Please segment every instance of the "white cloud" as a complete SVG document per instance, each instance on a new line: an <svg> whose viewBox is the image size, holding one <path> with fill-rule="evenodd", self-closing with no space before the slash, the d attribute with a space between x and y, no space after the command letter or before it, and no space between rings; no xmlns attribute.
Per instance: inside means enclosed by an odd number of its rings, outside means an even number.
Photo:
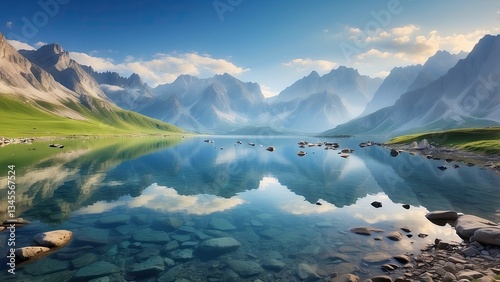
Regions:
<svg viewBox="0 0 500 282"><path fill-rule="evenodd" d="M325 60L313 60L308 58L302 59L303 58L298 58L283 64L284 66L294 68L298 71L314 70L323 71L327 71L332 70L335 66L339 65L336 63L331 61Z"/></svg>
<svg viewBox="0 0 500 282"><path fill-rule="evenodd" d="M370 50L364 53L359 54L357 57L357 58L361 60L366 58L369 57L387 58L391 56L392 54L388 52L382 52L376 49L370 49Z"/></svg>
<svg viewBox="0 0 500 282"><path fill-rule="evenodd" d="M33 45L35 46L34 47L38 48L37 49L48 44L48 43L40 41L39 41Z"/></svg>
<svg viewBox="0 0 500 282"><path fill-rule="evenodd" d="M379 34L380 38L387 38L391 36L392 35L386 32L387 31L383 31Z"/></svg>
<svg viewBox="0 0 500 282"><path fill-rule="evenodd" d="M114 85L105 84L101 84L100 87L103 91L108 92L113 92L124 91L125 89L121 87Z"/></svg>
<svg viewBox="0 0 500 282"><path fill-rule="evenodd" d="M229 61L222 59L217 59L205 54L201 55L196 53L173 54L164 54L160 53L156 54L152 60L138 60L131 56L127 56L122 63L114 63L112 59L93 56L84 53L70 52L71 58L83 65L90 65L97 71L114 71L127 76L133 73L139 74L143 80L149 84L154 86L174 81L180 75L185 74L206 77L218 74L227 73L235 76L249 70L244 68L237 66Z"/></svg>
<svg viewBox="0 0 500 282"><path fill-rule="evenodd" d="M261 91L264 96L265 97L267 98L275 96L279 94L279 93L273 90L269 87L262 84L260 84Z"/></svg>
<svg viewBox="0 0 500 282"><path fill-rule="evenodd" d="M396 59L406 64L424 63L429 57L433 55L439 50L446 50L452 53L458 53L461 51L470 51L477 42L486 34L491 32L487 30L477 30L473 32L465 34L450 34L444 35L436 30L431 30L426 33L421 31L421 29L415 25L406 25L390 29L390 32L382 31L376 35L370 36L362 35L358 28L347 28L351 33L348 38L351 40L362 40L361 44L366 47L359 50L362 51L355 56L356 60L375 59ZM384 63L380 61L378 62L370 62L373 64ZM355 33L360 33L357 35L352 35Z"/></svg>
<svg viewBox="0 0 500 282"><path fill-rule="evenodd" d="M356 27L349 27L348 30L350 33L356 34L361 33L361 29L360 29Z"/></svg>
<svg viewBox="0 0 500 282"><path fill-rule="evenodd" d="M6 24L6 27L10 29L12 29L12 28L14 24L12 21L8 21Z"/></svg>
<svg viewBox="0 0 500 282"><path fill-rule="evenodd" d="M391 73L388 71L381 71L377 73L376 76L380 78L385 78Z"/></svg>
<svg viewBox="0 0 500 282"><path fill-rule="evenodd" d="M393 34L401 36L408 36L412 34L420 28L414 25L405 25L407 26L395 27L397 28L392 28L391 31Z"/></svg>
<svg viewBox="0 0 500 282"><path fill-rule="evenodd" d="M26 43L20 41L14 40L7 40L7 42L11 45L17 50L34 50L36 49L32 46Z"/></svg>
<svg viewBox="0 0 500 282"><path fill-rule="evenodd" d="M404 36L398 37L393 39L394 42L398 44L402 44L410 42L410 37L406 35Z"/></svg>
<svg viewBox="0 0 500 282"><path fill-rule="evenodd" d="M114 64L112 59L108 58L102 58L91 56L85 53L75 52L69 52L70 57L74 60L83 65L92 66L93 69L97 71L119 71L120 67Z"/></svg>

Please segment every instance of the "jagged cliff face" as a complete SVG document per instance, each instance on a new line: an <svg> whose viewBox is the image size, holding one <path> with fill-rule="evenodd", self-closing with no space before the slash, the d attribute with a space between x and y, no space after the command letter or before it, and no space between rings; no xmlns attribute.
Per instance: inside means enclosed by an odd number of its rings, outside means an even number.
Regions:
<svg viewBox="0 0 500 282"><path fill-rule="evenodd" d="M22 94L29 98L57 103L62 99L76 100L77 96L73 93L54 80L54 78L40 67L31 63L30 61L16 51L13 47L9 45L5 37L0 33L0 90L5 93L18 94ZM47 91L53 94L47 96Z"/></svg>
<svg viewBox="0 0 500 282"><path fill-rule="evenodd" d="M33 63L39 66L49 73L59 82L67 88L81 95L88 95L100 99L108 100L107 96L104 93L99 87L98 83L80 65L69 57L69 53L65 51L59 44L50 44L42 47L35 51L21 50L19 52Z"/></svg>

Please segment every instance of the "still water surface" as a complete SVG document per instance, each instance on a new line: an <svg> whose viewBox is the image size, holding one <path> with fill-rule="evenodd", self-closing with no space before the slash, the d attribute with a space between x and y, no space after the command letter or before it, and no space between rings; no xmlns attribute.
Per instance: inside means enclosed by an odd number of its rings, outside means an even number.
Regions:
<svg viewBox="0 0 500 282"><path fill-rule="evenodd" d="M203 142L208 138L112 139L64 140L65 149L49 148L46 142L0 148L0 220L7 219L7 165L16 164L16 215L33 222L16 230L16 247L32 245L33 234L50 230L65 229L74 232L74 238L69 245L37 261L19 266L15 276L6 273L5 260L1 266L1 281L85 281L106 276L111 281L270 281L299 281L298 269L307 265L323 278L352 272L362 277L381 274L380 263L370 263L362 259L369 253L380 252L392 255L416 253L422 247L438 238L448 241L460 241L451 226L437 226L425 220L427 211L450 209L499 221L500 194L498 190L500 176L488 170L474 167L451 168L453 164L403 153L392 158L387 149L379 146L359 148L360 139L321 139L309 137L209 137L214 143ZM203 252L199 246L210 238L234 238L241 246L224 253ZM340 142L340 148L350 147L356 150L349 158L340 158L338 150L325 150L324 146L300 148L296 143L301 140L312 142ZM368 236L353 234L349 229L361 226L373 227L385 231ZM2 259L7 255L7 232L0 234ZM391 231L399 231L404 235L401 241L391 241L384 236ZM146 261L157 265L140 272ZM375 208L370 205L374 201L382 202L382 208ZM308 153L303 157L296 156L299 149ZM445 172L436 168L441 165L450 166ZM275 146L275 152L265 151L266 146ZM400 230L402 226L410 228L410 234ZM403 208L402 204L410 204L410 209ZM425 238L417 237L421 233L428 234Z"/></svg>

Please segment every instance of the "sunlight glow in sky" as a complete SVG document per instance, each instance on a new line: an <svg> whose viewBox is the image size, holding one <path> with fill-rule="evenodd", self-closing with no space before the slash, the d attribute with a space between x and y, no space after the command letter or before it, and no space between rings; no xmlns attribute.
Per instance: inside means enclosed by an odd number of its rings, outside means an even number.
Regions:
<svg viewBox="0 0 500 282"><path fill-rule="evenodd" d="M443 49L453 53L470 50L484 34L497 34L500 29L500 2L493 0L476 1L468 0L421 1L401 0L363 1L310 1L294 0L290 1L238 0L133 1L21 0L4 3L0 17L0 30L17 49L34 49L49 43L60 43L80 64L91 65L96 71L115 71L125 76L136 72L151 86L172 82L179 75L188 74L204 78L226 72L244 81L259 82L266 95L277 94L295 81L315 70L323 74L341 65L356 68L361 74L383 77L394 67L422 63L437 51Z"/></svg>

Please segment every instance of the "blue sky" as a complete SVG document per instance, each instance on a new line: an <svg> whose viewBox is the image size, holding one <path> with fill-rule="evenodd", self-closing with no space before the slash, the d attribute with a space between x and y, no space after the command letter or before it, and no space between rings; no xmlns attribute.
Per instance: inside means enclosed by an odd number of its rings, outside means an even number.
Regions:
<svg viewBox="0 0 500 282"><path fill-rule="evenodd" d="M461 50L469 51L484 34L498 34L500 29L500 2L493 0L474 1L458 0L432 1L428 0L338 1L319 0L315 1L296 0L284 1L249 0L118 1L76 0L20 0L4 3L0 15L0 30L16 48L36 48L48 43L60 43L74 59L83 64L91 65L98 71L116 71L126 76L136 71L151 86L172 82L179 74L189 74L201 77L208 77L218 73L228 72L242 80L260 83L267 95L276 94L295 81L315 70L323 74L343 64L358 69L361 74L384 77L393 67L422 63L438 50L447 50L455 54Z"/></svg>

